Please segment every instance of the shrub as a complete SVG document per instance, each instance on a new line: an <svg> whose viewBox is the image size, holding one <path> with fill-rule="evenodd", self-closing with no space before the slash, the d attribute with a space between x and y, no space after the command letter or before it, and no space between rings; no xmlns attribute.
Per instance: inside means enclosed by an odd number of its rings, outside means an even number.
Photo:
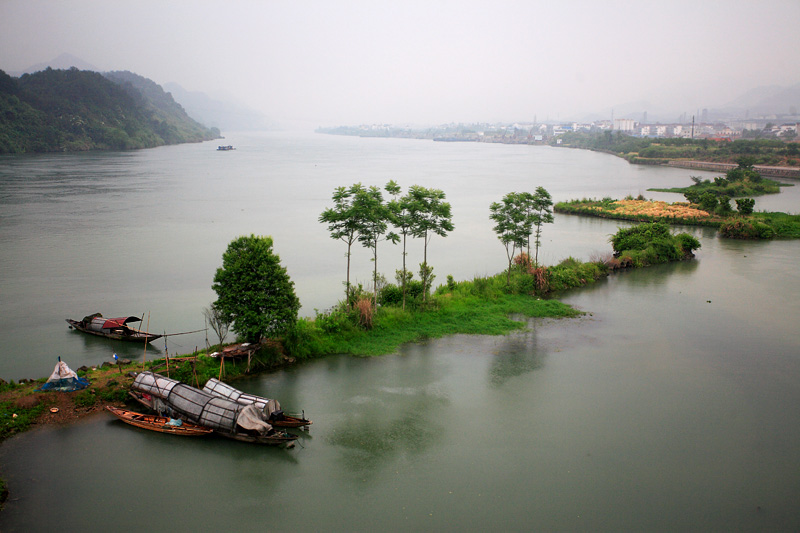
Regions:
<svg viewBox="0 0 800 533"><path fill-rule="evenodd" d="M716 209L716 212L721 215L726 215L732 212L732 209L730 205L730 196L726 195L727 194L723 194L718 197L718 205Z"/></svg>
<svg viewBox="0 0 800 533"><path fill-rule="evenodd" d="M693 255L694 250L699 249L701 245L699 240L693 236L687 233L682 233L675 236L679 246L684 255Z"/></svg>
<svg viewBox="0 0 800 533"><path fill-rule="evenodd" d="M754 222L739 218L724 222L719 229L720 236L728 238L741 239L770 239L774 238L776 233L774 229L770 226L761 222L753 221Z"/></svg>
<svg viewBox="0 0 800 533"><path fill-rule="evenodd" d="M706 211L710 213L714 211L718 204L717 198L714 194L710 192L706 192L701 195L699 201L701 208Z"/></svg>
<svg viewBox="0 0 800 533"><path fill-rule="evenodd" d="M398 306L402 305L402 300L403 296L402 292L402 288L394 284L386 284L381 290L378 297L378 300L381 305L393 305Z"/></svg>
<svg viewBox="0 0 800 533"><path fill-rule="evenodd" d="M741 198L735 200L737 207L738 212L742 215L748 215L752 214L754 209L755 199L749 198Z"/></svg>
<svg viewBox="0 0 800 533"><path fill-rule="evenodd" d="M324 332L329 333L337 333L351 329L352 329L352 323L346 312L340 307L338 307L327 313L322 313L316 312L315 323L318 328Z"/></svg>
<svg viewBox="0 0 800 533"><path fill-rule="evenodd" d="M670 236L669 228L666 223L654 222L652 223L644 223L628 228L621 228L610 240L616 255L626 250L642 250L646 248L653 239Z"/></svg>

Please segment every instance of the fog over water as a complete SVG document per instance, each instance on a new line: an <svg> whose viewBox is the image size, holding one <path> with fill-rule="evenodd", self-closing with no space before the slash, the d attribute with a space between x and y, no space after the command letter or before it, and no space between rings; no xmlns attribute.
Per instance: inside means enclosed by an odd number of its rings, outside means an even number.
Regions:
<svg viewBox="0 0 800 533"><path fill-rule="evenodd" d="M560 2L532 1L485 2L472 0L377 2L359 0L286 2L229 1L222 4L210 0L114 2L102 0L6 0L0 3L0 69L18 72L68 52L100 70L130 70L162 84L176 82L184 88L242 102L282 125L299 120L315 125L374 123L442 123L446 122L568 120L593 112L608 120L614 107L619 115L632 102L654 120L675 121L683 112L690 116L703 108L722 106L758 86L797 84L800 4L793 0L761 0L640 2L571 0Z"/></svg>

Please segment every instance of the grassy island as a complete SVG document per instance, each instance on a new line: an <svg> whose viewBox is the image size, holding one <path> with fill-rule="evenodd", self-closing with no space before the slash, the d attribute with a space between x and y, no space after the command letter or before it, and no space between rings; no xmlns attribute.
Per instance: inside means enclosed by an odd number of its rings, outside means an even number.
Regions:
<svg viewBox="0 0 800 533"><path fill-rule="evenodd" d="M726 202L732 198L738 198L780 193L781 186L793 186L764 178L753 168L753 158L739 158L738 166L727 171L725 177L716 177L712 180L692 176L694 184L688 187L676 188L651 188L650 191L682 193L687 200L693 203L701 203L707 195Z"/></svg>
<svg viewBox="0 0 800 533"><path fill-rule="evenodd" d="M630 197L620 200L609 198L599 199L583 199L557 203L553 209L557 212L622 220L660 222L671 224L708 226L719 228L719 235L726 238L757 239L785 238L792 239L800 238L800 216L777 212L752 212L753 202L736 201L740 211L733 211L725 199L721 205L714 197L705 197L705 205L682 202L669 203L662 201L647 200L641 197L634 199Z"/></svg>

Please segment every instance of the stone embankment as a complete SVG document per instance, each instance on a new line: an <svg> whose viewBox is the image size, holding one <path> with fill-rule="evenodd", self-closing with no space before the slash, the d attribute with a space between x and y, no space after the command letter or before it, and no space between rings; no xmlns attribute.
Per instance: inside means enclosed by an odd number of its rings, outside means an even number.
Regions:
<svg viewBox="0 0 800 533"><path fill-rule="evenodd" d="M691 169L713 171L725 172L737 167L737 164L731 163L708 162L700 161L679 161L673 160L668 162L668 166ZM800 179L800 168L778 167L756 165L752 168L765 177L778 177Z"/></svg>

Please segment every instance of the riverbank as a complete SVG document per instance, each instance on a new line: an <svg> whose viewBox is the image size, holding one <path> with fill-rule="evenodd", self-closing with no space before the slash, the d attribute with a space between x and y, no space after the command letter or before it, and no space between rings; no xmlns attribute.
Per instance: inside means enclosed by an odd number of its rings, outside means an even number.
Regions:
<svg viewBox="0 0 800 533"><path fill-rule="evenodd" d="M468 142L541 146L583 149L618 156L632 164L656 166L665 166L724 173L738 166L737 160L744 156L753 159L754 169L764 176L794 179L800 179L800 150L795 143L788 143L775 139L754 140L750 139L706 139L634 137L618 132L569 132L559 135L548 136L531 134L523 130L479 130L475 127L444 127L416 130L389 127L365 130L361 127L320 128L316 132L325 134L367 137L423 139L446 142Z"/></svg>

